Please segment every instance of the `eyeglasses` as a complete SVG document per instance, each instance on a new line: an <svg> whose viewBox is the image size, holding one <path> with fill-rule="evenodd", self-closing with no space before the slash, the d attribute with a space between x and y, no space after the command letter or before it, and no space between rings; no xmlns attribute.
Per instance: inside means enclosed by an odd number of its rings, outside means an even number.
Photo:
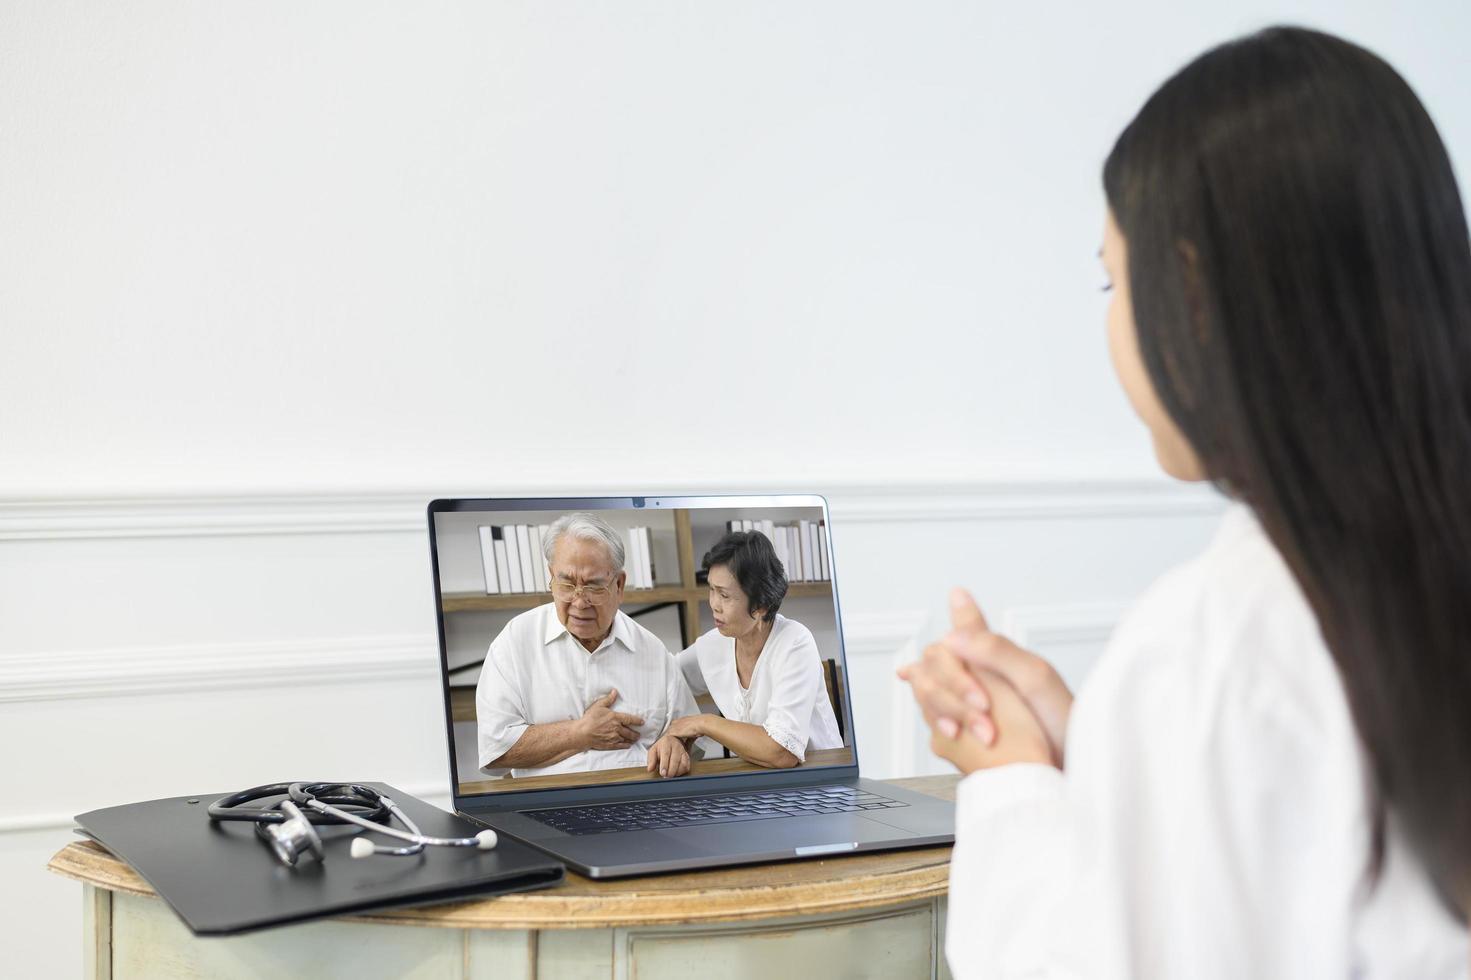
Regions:
<svg viewBox="0 0 1471 980"><path fill-rule="evenodd" d="M573 602L580 596L592 605L599 605L608 600L612 593L612 589L605 585L588 585L576 586L571 583L560 581L554 581L551 585L552 594L560 601L567 602Z"/></svg>

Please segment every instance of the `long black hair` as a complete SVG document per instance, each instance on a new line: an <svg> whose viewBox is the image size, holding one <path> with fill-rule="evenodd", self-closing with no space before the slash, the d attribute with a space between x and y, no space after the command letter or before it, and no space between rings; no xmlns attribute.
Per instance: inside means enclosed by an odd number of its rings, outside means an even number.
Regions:
<svg viewBox="0 0 1471 980"><path fill-rule="evenodd" d="M1162 402L1216 484L1250 505L1304 590L1339 670L1371 767L1375 830L1371 869L1382 863L1386 809L1404 828L1447 900L1463 918L1471 908L1471 242L1450 161L1431 119L1407 83L1379 57L1342 39L1305 29L1273 28L1210 50L1163 84L1120 136L1104 167L1105 194L1128 250L1129 280L1142 360Z"/></svg>

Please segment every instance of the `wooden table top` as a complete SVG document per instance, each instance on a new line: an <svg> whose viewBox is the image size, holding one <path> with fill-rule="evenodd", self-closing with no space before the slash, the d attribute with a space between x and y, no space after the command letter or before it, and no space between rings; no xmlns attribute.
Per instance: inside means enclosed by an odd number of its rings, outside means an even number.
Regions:
<svg viewBox="0 0 1471 980"><path fill-rule="evenodd" d="M507 778L462 782L458 785L461 796L498 792L511 792L550 787L562 788L623 782L646 781L651 778L645 766L609 769L538 776ZM728 774L771 770L737 757L703 759L692 762L690 775ZM841 747L835 749L813 750L806 753L805 766L851 765L853 756L851 747Z"/></svg>
<svg viewBox="0 0 1471 980"><path fill-rule="evenodd" d="M568 870L564 884L549 889L424 907L393 909L341 918L350 921L474 929L545 929L598 928L724 922L848 912L934 898L946 893L951 848L944 846L609 880L591 880ZM154 890L127 865L90 841L71 843L55 854L47 866L54 872L104 889L149 897ZM895 785L953 801L958 776L946 775L894 780Z"/></svg>

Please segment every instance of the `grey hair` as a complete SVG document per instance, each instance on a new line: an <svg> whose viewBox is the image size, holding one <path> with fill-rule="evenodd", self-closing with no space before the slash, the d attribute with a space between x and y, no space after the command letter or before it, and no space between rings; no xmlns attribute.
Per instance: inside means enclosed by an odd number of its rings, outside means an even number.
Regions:
<svg viewBox="0 0 1471 980"><path fill-rule="evenodd" d="M621 537L606 521L594 514L585 512L563 514L550 524L542 542L544 558L550 565L557 542L565 533L575 538L602 543L609 552L616 574L624 570L625 548Z"/></svg>

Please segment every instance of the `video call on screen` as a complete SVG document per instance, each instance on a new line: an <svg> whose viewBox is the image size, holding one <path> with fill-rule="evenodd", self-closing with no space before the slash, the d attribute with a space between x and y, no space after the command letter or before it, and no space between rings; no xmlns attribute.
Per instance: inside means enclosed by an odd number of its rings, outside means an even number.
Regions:
<svg viewBox="0 0 1471 980"><path fill-rule="evenodd" d="M851 764L853 759L828 541L822 507L723 507L443 511L434 517L455 768L459 796ZM679 768L660 776L657 762L678 742Z"/></svg>

